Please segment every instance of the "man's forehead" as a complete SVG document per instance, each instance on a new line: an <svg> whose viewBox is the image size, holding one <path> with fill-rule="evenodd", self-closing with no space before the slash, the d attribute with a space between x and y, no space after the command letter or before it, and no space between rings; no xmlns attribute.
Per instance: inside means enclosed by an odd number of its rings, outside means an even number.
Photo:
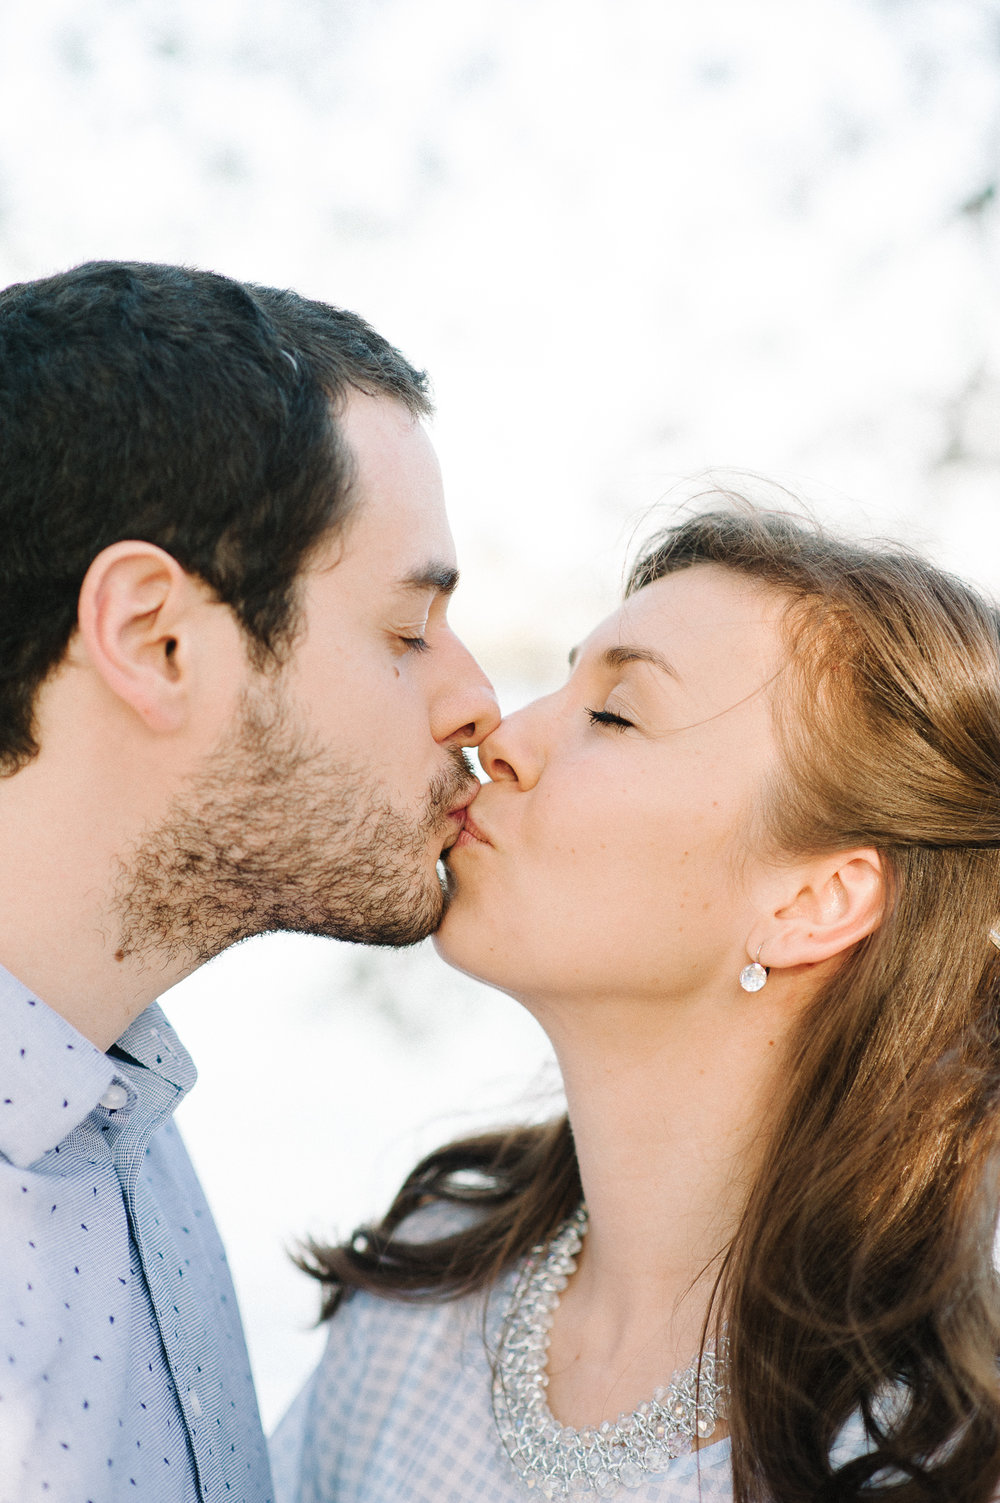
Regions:
<svg viewBox="0 0 1000 1503"><path fill-rule="evenodd" d="M365 501L384 494L405 505L410 499L418 499L427 491L441 493L441 479L437 456L423 423L400 402L392 398L353 392L338 413L338 426L353 463L352 489Z"/></svg>

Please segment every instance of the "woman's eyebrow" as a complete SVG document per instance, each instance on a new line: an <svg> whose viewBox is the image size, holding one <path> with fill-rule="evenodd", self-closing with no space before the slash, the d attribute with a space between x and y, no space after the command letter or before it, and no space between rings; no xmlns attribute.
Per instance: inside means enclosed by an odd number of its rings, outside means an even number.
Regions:
<svg viewBox="0 0 1000 1503"><path fill-rule="evenodd" d="M603 666L613 669L619 669L633 662L647 662L677 680L681 677L675 668L659 651L642 646L621 644L606 649L601 656L600 661ZM569 652L569 663L571 667L575 665L579 649L575 647Z"/></svg>

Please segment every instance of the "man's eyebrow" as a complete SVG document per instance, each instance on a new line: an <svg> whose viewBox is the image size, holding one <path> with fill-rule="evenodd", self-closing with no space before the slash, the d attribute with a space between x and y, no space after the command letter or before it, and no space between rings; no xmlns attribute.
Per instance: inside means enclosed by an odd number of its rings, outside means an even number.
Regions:
<svg viewBox="0 0 1000 1503"><path fill-rule="evenodd" d="M459 571L453 566L435 563L430 563L424 567L417 569L400 581L400 587L404 589L425 591L430 590L439 595L450 596L456 589L459 579Z"/></svg>
<svg viewBox="0 0 1000 1503"><path fill-rule="evenodd" d="M635 645L619 645L608 648L601 656L600 662L603 666L613 669L618 669L634 662L644 662L656 667L673 678L678 679L679 675L671 663L659 652L653 649ZM579 649L575 647L569 652L569 663L572 668L575 664Z"/></svg>

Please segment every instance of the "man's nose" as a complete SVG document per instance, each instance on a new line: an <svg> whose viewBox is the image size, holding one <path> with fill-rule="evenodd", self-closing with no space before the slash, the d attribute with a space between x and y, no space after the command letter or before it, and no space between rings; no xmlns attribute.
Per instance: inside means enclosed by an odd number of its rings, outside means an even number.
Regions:
<svg viewBox="0 0 1000 1503"><path fill-rule="evenodd" d="M497 696L489 679L464 644L455 639L455 650L447 665L447 680L437 707L435 737L440 743L458 746L476 746L498 726L501 717Z"/></svg>

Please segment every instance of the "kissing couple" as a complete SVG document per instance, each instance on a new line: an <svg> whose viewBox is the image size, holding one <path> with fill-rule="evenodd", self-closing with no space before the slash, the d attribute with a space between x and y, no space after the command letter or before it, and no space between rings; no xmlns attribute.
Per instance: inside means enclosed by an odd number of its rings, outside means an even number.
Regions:
<svg viewBox="0 0 1000 1503"><path fill-rule="evenodd" d="M1000 617L984 596L900 545L851 542L795 517L720 498L649 539L632 569L622 606L573 647L566 683L502 720L489 681L447 623L458 574L436 460L422 422L430 410L425 377L359 317L294 294L178 267L102 262L0 292L0 1503L481 1503L631 1497L641 1503L987 1502L1000 1488L1000 1297L992 1250L1000 1190ZM569 1113L445 1146L417 1165L384 1215L340 1245L307 1248L329 1330L325 1356L274 1438L272 1476L226 1258L172 1117L196 1072L155 998L229 944L274 929L397 946L433 935L442 958L528 1007L553 1040ZM466 755L475 746L488 781L480 788Z"/></svg>

